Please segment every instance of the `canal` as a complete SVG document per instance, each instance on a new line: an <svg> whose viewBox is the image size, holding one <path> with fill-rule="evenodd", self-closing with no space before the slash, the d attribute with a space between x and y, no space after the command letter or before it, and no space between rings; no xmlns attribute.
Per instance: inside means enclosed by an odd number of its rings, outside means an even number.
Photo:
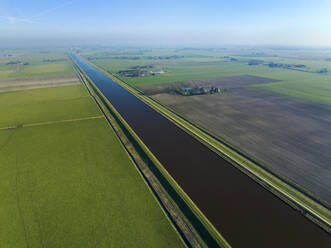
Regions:
<svg viewBox="0 0 331 248"><path fill-rule="evenodd" d="M75 54L71 54L73 59L95 84L162 164L169 173L205 215L226 240L234 247L278 247L317 247L321 248L330 246L331 236L326 232L303 216L295 210L234 167L229 163L140 100L118 84Z"/></svg>

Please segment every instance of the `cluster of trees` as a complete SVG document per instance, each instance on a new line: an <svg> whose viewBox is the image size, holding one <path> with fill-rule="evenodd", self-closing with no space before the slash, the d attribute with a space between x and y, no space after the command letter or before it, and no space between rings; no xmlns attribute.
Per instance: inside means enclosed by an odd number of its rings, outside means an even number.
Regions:
<svg viewBox="0 0 331 248"><path fill-rule="evenodd" d="M145 57L148 59L155 60L163 60L178 59L183 58L186 56L173 55L171 56L149 56Z"/></svg>
<svg viewBox="0 0 331 248"><path fill-rule="evenodd" d="M139 56L111 56L113 57L105 56L90 56L86 59L90 60L107 59L125 60L138 60L142 59L157 60L166 60L183 58L186 56L173 55L171 56L145 56L147 57Z"/></svg>
<svg viewBox="0 0 331 248"><path fill-rule="evenodd" d="M138 60L142 58L138 56L115 56L111 57L107 56L90 56L86 58L90 61L93 60L108 59L125 60Z"/></svg>
<svg viewBox="0 0 331 248"><path fill-rule="evenodd" d="M306 68L306 65L302 64L286 64L278 63L270 62L268 65L269 67L274 68L289 68L287 69L296 68Z"/></svg>
<svg viewBox="0 0 331 248"><path fill-rule="evenodd" d="M210 94L219 93L223 91L220 88L211 86L212 87L205 87L201 86L199 87L188 88L184 88L176 89L175 91L180 94L185 96L198 95Z"/></svg>
<svg viewBox="0 0 331 248"><path fill-rule="evenodd" d="M149 69L155 67L152 65L143 65L141 66L135 66L131 68L133 69Z"/></svg>
<svg viewBox="0 0 331 248"><path fill-rule="evenodd" d="M14 61L11 61L6 64L8 65L29 65L29 62Z"/></svg>
<svg viewBox="0 0 331 248"><path fill-rule="evenodd" d="M323 68L319 70L317 70L317 73L322 73L320 74L328 73L328 69L327 68Z"/></svg>
<svg viewBox="0 0 331 248"><path fill-rule="evenodd" d="M264 63L264 61L262 60L250 60L248 63L248 65L252 65L250 66L255 65L259 65Z"/></svg>
<svg viewBox="0 0 331 248"><path fill-rule="evenodd" d="M280 68L296 70L300 70L310 72L315 72L313 71L308 70L308 69L306 65L302 64L288 64L276 63L272 62L268 64L269 67L274 68ZM324 68L317 70L316 73L324 74L329 72L327 68Z"/></svg>
<svg viewBox="0 0 331 248"><path fill-rule="evenodd" d="M136 77L147 76L148 74L149 73L145 70L135 69L132 69L128 70L122 70L117 73L121 76L128 77Z"/></svg>
<svg viewBox="0 0 331 248"><path fill-rule="evenodd" d="M67 59L63 58L61 59L43 59L42 62L60 62L67 61Z"/></svg>
<svg viewBox="0 0 331 248"><path fill-rule="evenodd" d="M223 56L223 58L228 59L229 59L229 61L233 62L240 61L238 59L227 56Z"/></svg>

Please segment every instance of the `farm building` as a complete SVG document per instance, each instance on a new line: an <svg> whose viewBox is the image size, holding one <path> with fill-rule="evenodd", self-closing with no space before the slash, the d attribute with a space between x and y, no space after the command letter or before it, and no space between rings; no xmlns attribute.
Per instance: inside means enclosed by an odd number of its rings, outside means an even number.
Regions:
<svg viewBox="0 0 331 248"><path fill-rule="evenodd" d="M179 88L181 89L177 90L178 93L185 96L198 95L210 94L219 93L221 92L221 89L216 87L196 87L192 88L188 87L183 87L185 88Z"/></svg>

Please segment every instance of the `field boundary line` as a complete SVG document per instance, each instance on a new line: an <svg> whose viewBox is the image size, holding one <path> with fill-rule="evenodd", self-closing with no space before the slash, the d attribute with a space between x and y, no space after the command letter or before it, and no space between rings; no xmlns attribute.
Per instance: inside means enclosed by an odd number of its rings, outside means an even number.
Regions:
<svg viewBox="0 0 331 248"><path fill-rule="evenodd" d="M93 119L100 119L105 118L104 115L97 115L99 116L94 116L82 118L69 119L63 120L54 121L42 122L33 123L25 124L21 124L16 126L2 127L1 126L0 130L8 130L21 128L26 127L38 126L54 124L59 123L73 122L86 120Z"/></svg>

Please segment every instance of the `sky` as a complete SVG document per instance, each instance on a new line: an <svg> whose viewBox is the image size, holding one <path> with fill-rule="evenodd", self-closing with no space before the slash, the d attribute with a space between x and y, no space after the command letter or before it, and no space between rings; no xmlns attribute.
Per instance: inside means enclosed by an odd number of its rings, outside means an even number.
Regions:
<svg viewBox="0 0 331 248"><path fill-rule="evenodd" d="M244 45L273 45L296 46L331 47L331 0L197 0L122 0L118 1L110 0L0 0L0 45L10 42L31 42L39 40L57 43L62 41L79 42L98 42L107 44L146 45L184 45L201 46Z"/></svg>

